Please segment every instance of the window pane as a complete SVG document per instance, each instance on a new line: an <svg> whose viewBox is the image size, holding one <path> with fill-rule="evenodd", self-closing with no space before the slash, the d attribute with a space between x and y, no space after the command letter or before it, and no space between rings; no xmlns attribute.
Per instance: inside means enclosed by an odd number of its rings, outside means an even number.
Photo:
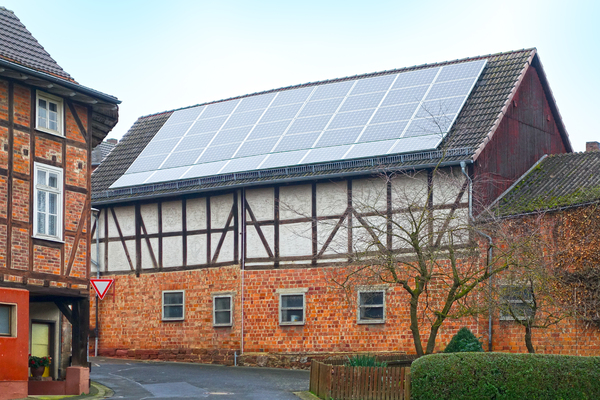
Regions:
<svg viewBox="0 0 600 400"><path fill-rule="evenodd" d="M381 306L377 307L361 307L360 312L360 319L363 320L379 320L383 319L383 308L384 307Z"/></svg>
<svg viewBox="0 0 600 400"><path fill-rule="evenodd" d="M39 126L43 127L47 127L47 104L45 100L39 99L38 114L38 120Z"/></svg>
<svg viewBox="0 0 600 400"><path fill-rule="evenodd" d="M183 316L183 306L175 306L171 305L169 306L165 306L164 309L164 318L182 318Z"/></svg>
<svg viewBox="0 0 600 400"><path fill-rule="evenodd" d="M285 295L281 297L282 304L282 308L298 307L301 308L303 307L303 296L301 295Z"/></svg>
<svg viewBox="0 0 600 400"><path fill-rule="evenodd" d="M46 185L46 172L42 170L38 170L37 173L37 184L40 185Z"/></svg>
<svg viewBox="0 0 600 400"><path fill-rule="evenodd" d="M46 233L45 220L45 214L41 212L38 212L37 215L37 233L44 234Z"/></svg>
<svg viewBox="0 0 600 400"><path fill-rule="evenodd" d="M171 304L183 304L183 292L175 292L173 293L164 293L164 304L168 305Z"/></svg>
<svg viewBox="0 0 600 400"><path fill-rule="evenodd" d="M55 188L57 188L58 176L57 174L53 173L49 173L48 186Z"/></svg>
<svg viewBox="0 0 600 400"><path fill-rule="evenodd" d="M45 100L41 99L39 99L39 109L45 111L47 108L47 102Z"/></svg>
<svg viewBox="0 0 600 400"><path fill-rule="evenodd" d="M46 212L46 192L39 190L37 192L38 205L37 209L41 212Z"/></svg>
<svg viewBox="0 0 600 400"><path fill-rule="evenodd" d="M48 194L49 200L49 213L52 214L56 215L57 213L57 194L51 193Z"/></svg>
<svg viewBox="0 0 600 400"><path fill-rule="evenodd" d="M0 335L10 335L10 312L11 306L4 305L0 305Z"/></svg>
<svg viewBox="0 0 600 400"><path fill-rule="evenodd" d="M56 113L57 111L57 104L55 103L49 102L48 105L49 105L49 109L52 113Z"/></svg>
<svg viewBox="0 0 600 400"><path fill-rule="evenodd" d="M383 305L383 292L367 292L365 293L360 293L360 304L361 306L368 305Z"/></svg>
<svg viewBox="0 0 600 400"><path fill-rule="evenodd" d="M215 313L215 324L230 324L231 322L230 315L230 311L218 311L216 312Z"/></svg>
<svg viewBox="0 0 600 400"><path fill-rule="evenodd" d="M228 297L215 297L214 302L215 300L215 310L230 310L230 305L231 299Z"/></svg>
<svg viewBox="0 0 600 400"><path fill-rule="evenodd" d="M49 215L48 218L49 225L48 228L48 234L53 236L57 236L57 231L56 233L57 227L57 217L54 215Z"/></svg>
<svg viewBox="0 0 600 400"><path fill-rule="evenodd" d="M282 322L302 322L303 320L303 310L282 310Z"/></svg>

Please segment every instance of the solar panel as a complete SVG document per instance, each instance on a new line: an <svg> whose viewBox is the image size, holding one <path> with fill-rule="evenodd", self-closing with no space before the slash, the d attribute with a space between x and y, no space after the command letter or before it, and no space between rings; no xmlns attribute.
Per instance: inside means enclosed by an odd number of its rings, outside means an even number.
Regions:
<svg viewBox="0 0 600 400"><path fill-rule="evenodd" d="M175 111L122 177L113 184L111 188L253 170L429 150L436 148L451 127L486 64L486 59L443 66L436 66L414 71L391 73L374 77L349 79L344 81L287 89L199 106Z"/></svg>

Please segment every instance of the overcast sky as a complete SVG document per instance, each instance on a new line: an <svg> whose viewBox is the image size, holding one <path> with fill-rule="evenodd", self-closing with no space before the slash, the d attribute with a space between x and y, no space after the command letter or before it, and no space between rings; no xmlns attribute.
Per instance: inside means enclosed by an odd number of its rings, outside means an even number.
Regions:
<svg viewBox="0 0 600 400"><path fill-rule="evenodd" d="M120 121L108 137L120 138L140 116L210 101L296 84L531 47L537 49L575 151L584 151L586 141L600 141L600 130L596 121L599 113L600 73L600 1L481 1L351 1L226 1L152 1L122 0L72 1L2 0L1 4L14 12L57 62L81 84L115 96L121 100Z"/></svg>

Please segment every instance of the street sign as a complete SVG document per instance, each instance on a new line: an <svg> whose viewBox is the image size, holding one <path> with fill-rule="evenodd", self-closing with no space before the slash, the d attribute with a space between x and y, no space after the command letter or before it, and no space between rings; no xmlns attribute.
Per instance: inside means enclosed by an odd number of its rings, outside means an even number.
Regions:
<svg viewBox="0 0 600 400"><path fill-rule="evenodd" d="M110 287L113 283L115 279L90 279L90 281L95 291L100 299L101 300L104 298Z"/></svg>

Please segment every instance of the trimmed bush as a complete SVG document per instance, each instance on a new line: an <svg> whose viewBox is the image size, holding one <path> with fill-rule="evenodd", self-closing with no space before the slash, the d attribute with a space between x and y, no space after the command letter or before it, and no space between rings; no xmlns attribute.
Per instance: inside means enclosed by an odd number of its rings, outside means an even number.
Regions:
<svg viewBox="0 0 600 400"><path fill-rule="evenodd" d="M483 353L455 353L453 354L437 354L425 356L416 360L411 367L413 400L466 400L483 399L506 400L547 400L600 399L600 357L587 357L533 354Z"/></svg>
<svg viewBox="0 0 600 400"><path fill-rule="evenodd" d="M463 327L455 334L445 349L443 353L470 352L483 352L483 349L481 343L469 329L465 327Z"/></svg>

